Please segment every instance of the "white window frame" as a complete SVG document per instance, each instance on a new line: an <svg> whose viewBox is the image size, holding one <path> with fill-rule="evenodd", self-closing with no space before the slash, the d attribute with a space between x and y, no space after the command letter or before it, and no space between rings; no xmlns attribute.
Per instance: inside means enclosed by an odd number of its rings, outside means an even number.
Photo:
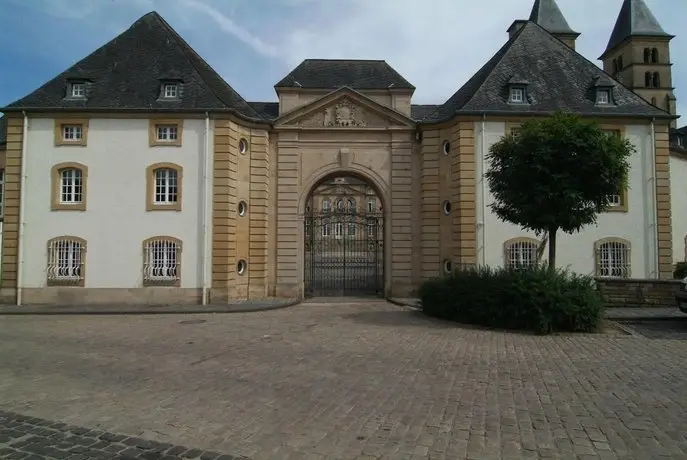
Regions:
<svg viewBox="0 0 687 460"><path fill-rule="evenodd" d="M163 284L172 284L180 281L180 263L181 243L175 239L160 237L147 240L144 247L144 283Z"/></svg>
<svg viewBox="0 0 687 460"><path fill-rule="evenodd" d="M85 245L83 242L75 238L67 237L61 237L50 241L48 247L48 257L47 274L49 283L79 283L83 278L83 272Z"/></svg>
<svg viewBox="0 0 687 460"><path fill-rule="evenodd" d="M621 241L613 240L597 243L597 259L596 276L603 278L629 278L631 269L631 254L629 244Z"/></svg>
<svg viewBox="0 0 687 460"><path fill-rule="evenodd" d="M376 200L375 198L371 198L369 199L368 200L368 212L375 212L376 210Z"/></svg>
<svg viewBox="0 0 687 460"><path fill-rule="evenodd" d="M62 132L63 140L72 142L81 140L83 135L83 125L63 125Z"/></svg>
<svg viewBox="0 0 687 460"><path fill-rule="evenodd" d="M600 104L610 104L610 91L606 89L601 89L597 91L597 103Z"/></svg>
<svg viewBox="0 0 687 460"><path fill-rule="evenodd" d="M84 194L84 175L81 169L69 167L69 168L60 169L59 174L60 185L59 183L59 203L70 205L80 204L83 202Z"/></svg>
<svg viewBox="0 0 687 460"><path fill-rule="evenodd" d="M328 199L324 199L322 202L322 211L325 212L329 212L331 204L330 200Z"/></svg>
<svg viewBox="0 0 687 460"><path fill-rule="evenodd" d="M523 88L517 87L515 88L511 88L510 90L510 94L509 98L510 102L519 103L523 103L525 100L525 91Z"/></svg>
<svg viewBox="0 0 687 460"><path fill-rule="evenodd" d="M179 85L177 84L164 84L163 87L163 98L168 99L174 99L178 98L179 90Z"/></svg>
<svg viewBox="0 0 687 460"><path fill-rule="evenodd" d="M323 237L328 237L331 235L330 230L329 221L324 221L322 224L322 228L321 232Z"/></svg>
<svg viewBox="0 0 687 460"><path fill-rule="evenodd" d="M156 135L157 141L162 142L174 142L178 140L178 125L161 124L156 126Z"/></svg>
<svg viewBox="0 0 687 460"><path fill-rule="evenodd" d="M153 171L153 178L154 182L153 193L153 205L175 205L178 203L179 191L179 175L177 170L172 168L158 168Z"/></svg>
<svg viewBox="0 0 687 460"><path fill-rule="evenodd" d="M75 98L85 98L86 86L84 83L73 83L71 84L70 93L70 97Z"/></svg>
<svg viewBox="0 0 687 460"><path fill-rule="evenodd" d="M505 246L505 264L507 268L528 268L536 265L537 261L537 252L539 248L539 243L535 241L527 239L518 240L507 242Z"/></svg>
<svg viewBox="0 0 687 460"><path fill-rule="evenodd" d="M608 207L614 208L617 207L621 207L623 204L622 200L622 196L619 194L612 194L606 196L607 202Z"/></svg>
<svg viewBox="0 0 687 460"><path fill-rule="evenodd" d="M344 226L343 222L335 222L334 225L334 234L335 238L339 239L343 237L344 233Z"/></svg>

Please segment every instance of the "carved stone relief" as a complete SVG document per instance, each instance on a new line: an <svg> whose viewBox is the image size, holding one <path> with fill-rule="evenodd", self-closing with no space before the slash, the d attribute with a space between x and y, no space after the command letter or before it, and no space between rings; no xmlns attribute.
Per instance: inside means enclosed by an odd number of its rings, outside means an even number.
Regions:
<svg viewBox="0 0 687 460"><path fill-rule="evenodd" d="M304 127L323 127L328 128L349 127L383 127L392 124L393 122L371 112L365 110L348 99L346 98L340 100L334 105L325 108L306 119L299 121L298 125Z"/></svg>

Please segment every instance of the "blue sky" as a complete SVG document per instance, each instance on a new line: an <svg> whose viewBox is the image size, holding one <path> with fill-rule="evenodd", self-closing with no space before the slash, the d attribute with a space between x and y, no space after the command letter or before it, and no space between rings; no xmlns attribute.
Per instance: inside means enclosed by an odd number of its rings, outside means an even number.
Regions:
<svg viewBox="0 0 687 460"><path fill-rule="evenodd" d="M0 106L22 97L126 29L143 14L156 9L246 100L276 101L273 85L304 58L354 58L385 59L417 87L413 103L442 103L493 55L507 39L506 30L513 20L528 17L533 0L351 0L0 0ZM582 33L577 43L577 50L594 63L605 48L623 0L557 0L572 28ZM683 0L645 0L665 30L677 36L672 42L673 78L680 115L687 106L687 54L677 51L687 49L687 33L679 35L687 13L687 3Z"/></svg>

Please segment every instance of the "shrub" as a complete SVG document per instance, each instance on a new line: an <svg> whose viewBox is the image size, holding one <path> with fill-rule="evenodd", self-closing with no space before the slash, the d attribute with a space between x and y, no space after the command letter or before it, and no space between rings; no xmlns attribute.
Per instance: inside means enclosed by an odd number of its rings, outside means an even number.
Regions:
<svg viewBox="0 0 687 460"><path fill-rule="evenodd" d="M686 277L687 277L687 262L678 262L674 271L673 275L674 279L682 279Z"/></svg>
<svg viewBox="0 0 687 460"><path fill-rule="evenodd" d="M544 334L555 332L589 332L597 330L603 317L603 298L596 288L592 277L574 274L564 270L550 270L546 267L537 267L526 269L486 268L458 270L443 278L431 279L423 283L418 291L423 311L429 315L444 319L496 328L528 330Z"/></svg>

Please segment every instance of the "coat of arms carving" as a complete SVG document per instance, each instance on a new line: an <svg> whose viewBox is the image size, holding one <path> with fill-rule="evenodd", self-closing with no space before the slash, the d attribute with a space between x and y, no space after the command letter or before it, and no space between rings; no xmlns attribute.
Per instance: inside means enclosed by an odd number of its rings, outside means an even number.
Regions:
<svg viewBox="0 0 687 460"><path fill-rule="evenodd" d="M362 114L358 113L357 107L349 102L348 100L344 100L333 107L329 107L325 109L324 118L324 126L329 127L365 127L366 125L363 119Z"/></svg>

